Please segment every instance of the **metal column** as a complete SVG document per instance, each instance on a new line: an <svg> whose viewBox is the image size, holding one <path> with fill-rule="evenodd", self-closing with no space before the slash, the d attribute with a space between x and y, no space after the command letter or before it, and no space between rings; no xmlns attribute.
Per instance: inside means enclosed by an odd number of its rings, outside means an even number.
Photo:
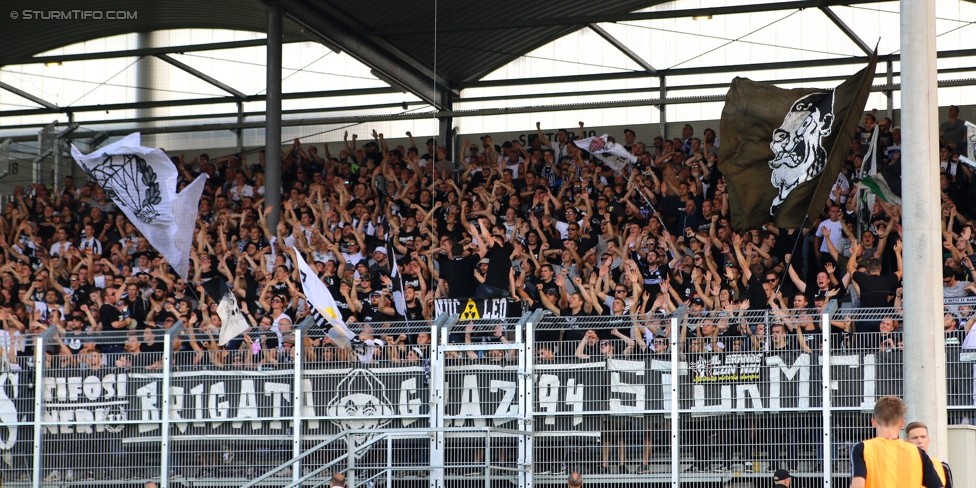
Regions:
<svg viewBox="0 0 976 488"><path fill-rule="evenodd" d="M454 149L454 141L455 137L453 119L452 115L438 118L439 126L439 136L436 140L443 140L443 146L445 150L447 161L453 161ZM453 110L453 95L449 92L445 92L443 98L445 106L444 110L449 111ZM456 163L452 169L456 168L459 163ZM433 155L436 162L436 153ZM439 141L437 144L441 144Z"/></svg>
<svg viewBox="0 0 976 488"><path fill-rule="evenodd" d="M44 386L45 352L45 346L57 331L57 327L50 327L35 339L34 350L35 385L34 392L34 446L32 471L32 488L41 488L42 484L43 456L43 429L44 425L43 418L44 394L45 390Z"/></svg>
<svg viewBox="0 0 976 488"><path fill-rule="evenodd" d="M266 95L266 118L265 141L266 160L265 167L265 207L272 207L272 212L268 215L267 224L270 232L274 233L280 217L281 194L279 190L281 186L281 72L282 55L283 8L277 1L269 2L266 72L267 76Z"/></svg>
<svg viewBox="0 0 976 488"><path fill-rule="evenodd" d="M893 93L894 95L893 82L893 62L889 60L886 64L886 81L887 89L885 90L886 98L886 109L888 117L892 120L892 128L897 125L895 122L894 114Z"/></svg>
<svg viewBox="0 0 976 488"><path fill-rule="evenodd" d="M679 349L680 337L679 332L680 324L687 312L687 308L683 304L675 312L670 319L671 331L670 343L671 347L671 384L670 405L671 455L671 486L675 488L680 487L680 421L679 410L680 406L679 377L680 373L679 368L680 358Z"/></svg>
<svg viewBox="0 0 976 488"><path fill-rule="evenodd" d="M297 458L303 453L302 436L303 432L302 413L304 396L302 391L304 351L304 335L307 328L315 323L310 316L301 322L293 329L294 337L294 347L293 370L294 370L292 403L293 407L292 432L293 436L293 450L292 457ZM297 484L302 477L302 461L298 460L292 466L292 482Z"/></svg>
<svg viewBox="0 0 976 488"><path fill-rule="evenodd" d="M821 411L822 415L823 455L823 464L824 488L829 488L832 484L832 456L831 405L831 367L830 363L831 353L830 343L831 317L838 307L837 300L831 300L821 316L821 367L822 381L821 390L822 402Z"/></svg>
<svg viewBox="0 0 976 488"><path fill-rule="evenodd" d="M947 458L947 397L944 334L940 327L930 326L943 315L941 244L939 166L933 163L938 154L938 141L935 0L901 0L901 103L904 125L902 144L903 173L912 175L912 184L903 186L904 270L904 390L909 409L907 421L921 421L928 425L932 441L929 453L941 459Z"/></svg>
<svg viewBox="0 0 976 488"><path fill-rule="evenodd" d="M237 142L236 148L238 153L242 153L244 150L244 130L240 128L235 130ZM237 120L239 124L243 124L245 121L244 109L242 101L237 101Z"/></svg>
<svg viewBox="0 0 976 488"><path fill-rule="evenodd" d="M163 342L164 348L162 362L162 390L161 395L162 401L161 424L162 422L161 445L160 488L170 488L170 462L171 410L172 394L171 390L172 380L173 349L172 351L173 338L181 333L183 329L183 325L176 325L165 333Z"/></svg>
<svg viewBox="0 0 976 488"><path fill-rule="evenodd" d="M663 104L658 106L660 113L660 128L661 132L660 135L663 139L667 139L666 131L667 127L667 104ZM667 96L667 85L665 76L662 76L658 79L660 80L659 97L661 100L665 100Z"/></svg>
<svg viewBox="0 0 976 488"><path fill-rule="evenodd" d="M519 351L519 363L523 369L520 376L520 390L524 392L524 396L519 400L520 418L519 430L524 433L519 439L520 453L518 478L520 487L529 488L533 487L534 443L533 433L534 427L534 377L534 363L535 359L534 348L534 328L542 318L542 310L537 310L530 315L524 316L516 329L516 342L520 342L525 345Z"/></svg>
<svg viewBox="0 0 976 488"><path fill-rule="evenodd" d="M458 315L449 316L443 313L431 324L430 385L430 402L431 426L434 430L434 435L431 440L430 461L431 469L429 479L429 488L444 488L445 443L444 424L446 396L445 373L444 367L445 363L447 340L450 326L457 322Z"/></svg>

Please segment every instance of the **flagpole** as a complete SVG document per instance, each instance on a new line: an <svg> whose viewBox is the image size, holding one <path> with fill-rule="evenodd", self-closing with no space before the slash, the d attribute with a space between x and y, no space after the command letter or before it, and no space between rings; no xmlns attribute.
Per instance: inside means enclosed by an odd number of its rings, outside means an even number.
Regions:
<svg viewBox="0 0 976 488"><path fill-rule="evenodd" d="M401 296L403 296L404 290L402 275L397 269L397 261L395 255L395 251L392 240L388 240L387 244L389 247L391 262L391 274L395 273L399 283ZM408 331L410 330L409 325L409 319L404 309L403 313L404 319ZM394 308L396 306L395 295L394 296ZM405 296L404 299L404 304L405 302Z"/></svg>
<svg viewBox="0 0 976 488"><path fill-rule="evenodd" d="M633 181L633 177L635 172L633 165L630 166L631 172L628 180L631 185L635 187L637 193L641 195L645 202L650 206L651 210L656 218L658 219L661 224L662 228L666 228L665 224L654 206L643 192L641 189L637 188Z"/></svg>
<svg viewBox="0 0 976 488"><path fill-rule="evenodd" d="M920 421L928 425L931 442L929 453L941 459L947 458L947 398L944 335L941 327L931 327L932 323L940 319L943 313L940 211L939 167L934 158L938 153L938 139L935 0L900 0L901 92L902 119L904 123L902 146L903 175L909 176L902 188L903 209L904 277L904 391L909 410L907 420Z"/></svg>

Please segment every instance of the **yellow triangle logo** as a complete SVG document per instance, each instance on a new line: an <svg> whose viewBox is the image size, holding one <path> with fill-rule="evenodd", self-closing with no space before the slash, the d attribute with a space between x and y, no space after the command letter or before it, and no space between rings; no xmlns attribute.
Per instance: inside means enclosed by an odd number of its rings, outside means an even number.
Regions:
<svg viewBox="0 0 976 488"><path fill-rule="evenodd" d="M480 320L480 315L478 311L475 303L473 299L469 299L466 305L464 311L460 315L459 320Z"/></svg>

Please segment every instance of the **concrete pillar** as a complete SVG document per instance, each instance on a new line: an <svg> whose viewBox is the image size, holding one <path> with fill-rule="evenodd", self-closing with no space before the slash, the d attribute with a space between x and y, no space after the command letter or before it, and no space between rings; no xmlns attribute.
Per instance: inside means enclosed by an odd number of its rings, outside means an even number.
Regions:
<svg viewBox="0 0 976 488"><path fill-rule="evenodd" d="M267 222L270 231L274 233L280 216L281 194L281 91L282 35L283 7L277 2L270 2L268 13L268 29L266 71L267 75L265 147L266 153L265 182L265 206L270 206L274 209L268 216Z"/></svg>
<svg viewBox="0 0 976 488"><path fill-rule="evenodd" d="M910 184L903 185L904 273L904 342L905 346L904 383L905 399L909 407L908 421L921 421L927 424L932 441L929 452L940 459L947 459L947 400L944 333L941 324L943 312L940 216L940 197L937 158L938 151L937 86L935 26L935 0L901 0L901 63L902 167L903 175L910 175Z"/></svg>
<svg viewBox="0 0 976 488"><path fill-rule="evenodd" d="M452 116L438 118L438 138L435 139L437 145L441 145L445 148L447 160L452 161L458 156L455 152L455 145L454 141L455 137L453 120ZM453 98L449 92L444 97L444 110L448 111L453 110ZM460 166L460 162L454 162L454 169ZM436 161L436 154L434 154L435 159Z"/></svg>
<svg viewBox="0 0 976 488"><path fill-rule="evenodd" d="M152 56L145 56L136 63L136 102L150 102L156 100L156 93L153 89L159 85L157 77L161 74L156 65L156 59ZM139 32L137 36L137 49L145 49L156 47L153 32ZM135 118L146 118L156 116L159 111L154 108L141 108L136 110ZM146 147L156 147L156 135L142 135L141 144ZM137 127L144 128L153 127L154 122L140 122Z"/></svg>
<svg viewBox="0 0 976 488"><path fill-rule="evenodd" d="M886 85L890 88L885 91L886 97L886 108L887 116L892 120L892 127L896 126L894 114L894 106L893 99L894 91L891 87L893 84L893 61L888 61L886 64Z"/></svg>

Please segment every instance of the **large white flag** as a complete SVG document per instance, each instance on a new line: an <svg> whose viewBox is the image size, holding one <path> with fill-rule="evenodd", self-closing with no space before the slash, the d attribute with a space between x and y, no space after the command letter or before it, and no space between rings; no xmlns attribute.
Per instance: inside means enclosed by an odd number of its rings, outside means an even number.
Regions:
<svg viewBox="0 0 976 488"><path fill-rule="evenodd" d="M619 172L629 164L637 163L637 157L630 153L624 146L608 140L608 135L605 134L599 137L592 137L574 141L574 144L581 149L589 152L605 163L615 171Z"/></svg>
<svg viewBox="0 0 976 488"><path fill-rule="evenodd" d="M178 169L161 149L142 147L140 133L133 133L119 141L85 155L72 145L72 156L94 182L103 187L107 194L156 250L164 256L180 277L187 279L190 253L200 198L208 175L202 174L181 192L177 194Z"/></svg>
<svg viewBox="0 0 976 488"><path fill-rule="evenodd" d="M307 300L329 324L328 336L340 347L346 347L355 335L345 324L334 299L327 287L317 276L304 259L300 252L296 250L295 254L303 290Z"/></svg>

